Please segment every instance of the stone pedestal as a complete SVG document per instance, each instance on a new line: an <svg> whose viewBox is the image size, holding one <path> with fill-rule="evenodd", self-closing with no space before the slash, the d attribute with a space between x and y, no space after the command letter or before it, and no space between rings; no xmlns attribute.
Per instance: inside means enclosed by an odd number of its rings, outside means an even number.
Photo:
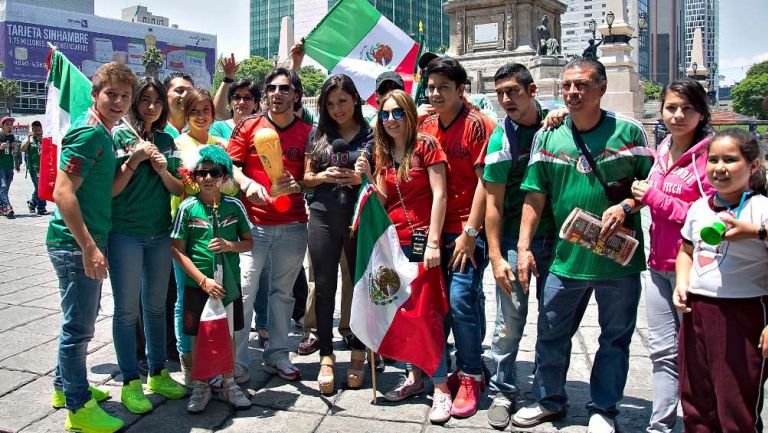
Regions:
<svg viewBox="0 0 768 433"><path fill-rule="evenodd" d="M560 87L561 79L564 68L567 63L566 59L562 58L546 56L532 58L528 67L537 86L537 99L543 101L556 100L560 100Z"/></svg>
<svg viewBox="0 0 768 433"><path fill-rule="evenodd" d="M608 83L606 92L602 99L602 107L608 110L613 111L641 120L643 116L644 93L640 83L640 79L637 69L637 65L631 58L632 47L626 43L614 43L601 46L602 55L599 60L605 65Z"/></svg>

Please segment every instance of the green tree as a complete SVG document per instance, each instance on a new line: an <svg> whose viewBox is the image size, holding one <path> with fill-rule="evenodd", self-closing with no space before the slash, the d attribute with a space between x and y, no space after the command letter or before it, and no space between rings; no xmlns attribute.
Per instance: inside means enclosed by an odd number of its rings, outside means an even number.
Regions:
<svg viewBox="0 0 768 433"><path fill-rule="evenodd" d="M734 87L731 93L733 97L733 110L738 113L749 116L754 116L760 119L768 119L768 115L763 109L763 103L768 93L768 74L762 74L747 77Z"/></svg>
<svg viewBox="0 0 768 433"><path fill-rule="evenodd" d="M253 56L240 62L235 77L236 81L238 79L246 78L258 84L259 88L262 88L265 76L274 68L274 64L272 61L259 56ZM221 67L220 62L217 61L216 69L214 74L212 86L212 91L216 92L224 77Z"/></svg>
<svg viewBox="0 0 768 433"><path fill-rule="evenodd" d="M642 80L642 83L644 87L645 95L645 100L658 100L661 98L662 86L654 82Z"/></svg>
<svg viewBox="0 0 768 433"><path fill-rule="evenodd" d="M318 96L320 89L326 78L326 74L316 67L310 66L304 66L299 69L298 73L301 79L305 96L310 97Z"/></svg>
<svg viewBox="0 0 768 433"><path fill-rule="evenodd" d="M164 63L164 55L158 48L154 47L150 47L142 54L142 63L145 68L145 74L152 77L157 78L162 67Z"/></svg>
<svg viewBox="0 0 768 433"><path fill-rule="evenodd" d="M19 93L19 85L17 81L8 79L0 78L0 98L5 104L8 110L8 115L12 115L12 110L15 104L17 97Z"/></svg>
<svg viewBox="0 0 768 433"><path fill-rule="evenodd" d="M761 75L768 74L768 60L760 63L757 63L751 66L747 72L746 76L751 77Z"/></svg>

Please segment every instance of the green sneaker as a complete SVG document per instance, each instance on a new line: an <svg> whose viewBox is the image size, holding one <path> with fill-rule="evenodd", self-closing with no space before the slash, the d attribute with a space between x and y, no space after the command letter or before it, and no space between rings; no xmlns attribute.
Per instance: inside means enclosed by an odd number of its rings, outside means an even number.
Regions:
<svg viewBox="0 0 768 433"><path fill-rule="evenodd" d="M65 395L63 390L54 390L51 400L52 407L56 409L60 409L65 407ZM89 391L91 391L91 397L98 402L106 400L109 396L109 390L103 390L94 386L89 385Z"/></svg>
<svg viewBox="0 0 768 433"><path fill-rule="evenodd" d="M121 401L130 412L137 414L142 414L151 411L153 407L151 403L143 393L142 383L139 379L135 379L122 387L121 392Z"/></svg>
<svg viewBox="0 0 768 433"><path fill-rule="evenodd" d="M186 388L171 377L167 369L163 369L159 375L149 377L147 385L148 391L161 395L169 399L179 399L183 397L187 394Z"/></svg>
<svg viewBox="0 0 768 433"><path fill-rule="evenodd" d="M65 430L83 433L112 433L117 431L123 427L124 423L121 419L112 416L106 413L98 404L94 398L91 398L85 405L75 412L68 411L65 421Z"/></svg>

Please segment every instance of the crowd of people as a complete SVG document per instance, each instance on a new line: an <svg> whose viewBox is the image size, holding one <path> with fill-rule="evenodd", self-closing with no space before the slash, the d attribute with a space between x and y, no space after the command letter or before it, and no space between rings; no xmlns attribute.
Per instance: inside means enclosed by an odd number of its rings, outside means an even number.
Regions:
<svg viewBox="0 0 768 433"><path fill-rule="evenodd" d="M655 398L647 432L671 432L681 403L686 432L762 432L760 413L768 352L768 261L766 181L757 141L747 132L733 129L712 133L705 91L696 81L676 81L664 88L660 116L671 133L653 152L638 121L600 108L608 81L603 65L590 57L573 60L564 69L561 89L566 108L549 112L536 100L537 86L525 65L507 63L494 75L495 91L505 117L491 120L466 99L467 73L458 61L445 55L432 59L424 70L429 105L417 107L399 75L385 72L376 83L377 116L369 123L362 114L363 99L352 77L332 74L320 89L317 118L302 106L303 87L295 71L303 57L301 44L293 51L293 68L277 67L265 76L263 89L248 79L235 80L235 58L223 59L225 78L214 97L180 72L164 79L136 78L127 67L113 62L100 67L93 77L93 107L73 123L63 140L54 196L57 207L48 229L47 248L60 285L63 316L52 406L67 409L65 428L77 432L113 432L124 424L98 406L109 394L87 382L86 353L93 334L103 279L110 278L114 295L113 337L123 383L120 400L131 413L145 413L153 409L145 391L177 400L189 395L187 411L200 414L214 395L240 410L252 405L240 385L250 380L250 333L255 330L264 349L262 369L291 382L303 377L288 355L319 352L318 390L327 396L338 390L333 340L334 311L341 267L342 315L348 315L357 242L349 227L360 185L369 178L393 223L405 257L441 274L448 305L443 342L453 337L432 377L408 363L402 380L383 397L396 402L425 392L428 380L434 385L429 420L436 424L476 414L483 391L493 398L486 417L493 428L529 427L564 416L568 406L566 383L572 340L593 294L597 304L600 335L590 378L589 433L613 432L626 382L641 290L645 290ZM234 335L232 372L205 379L195 374L197 338L208 299L223 300ZM595 214L601 220L600 241L606 241L619 231L632 234L640 244L630 261L623 265L557 236L574 207ZM520 390L515 364L525 325L533 276L538 309L532 403L515 408ZM368 358L366 346L347 328L343 335L352 357L343 379L348 389L365 386L365 360L383 369L381 358ZM482 278L488 263L497 285L491 356L493 372L485 367L482 342L487 331ZM277 138L284 171L275 174L259 142ZM647 275L640 212L647 205L652 218ZM302 322L307 335L297 349L288 345L288 334L296 321ZM715 245L701 233L718 220L726 227ZM184 383L169 376L166 361L179 356ZM30 207L45 210L45 202L31 200Z"/></svg>

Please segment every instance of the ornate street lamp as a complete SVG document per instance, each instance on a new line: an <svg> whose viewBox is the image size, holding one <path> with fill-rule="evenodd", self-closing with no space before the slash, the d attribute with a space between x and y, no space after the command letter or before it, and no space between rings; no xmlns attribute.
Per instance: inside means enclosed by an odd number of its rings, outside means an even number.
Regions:
<svg viewBox="0 0 768 433"><path fill-rule="evenodd" d="M596 39L596 35L597 25L596 21L594 19L590 19L589 23L588 21L589 30L591 31L592 35L592 39Z"/></svg>
<svg viewBox="0 0 768 433"><path fill-rule="evenodd" d="M696 61L692 62L691 66L693 73L694 76L698 75L697 74L698 65Z"/></svg>
<svg viewBox="0 0 768 433"><path fill-rule="evenodd" d="M612 26L615 20L615 16L613 12L614 11L609 11L606 16L606 22L608 26L609 36L612 34Z"/></svg>

